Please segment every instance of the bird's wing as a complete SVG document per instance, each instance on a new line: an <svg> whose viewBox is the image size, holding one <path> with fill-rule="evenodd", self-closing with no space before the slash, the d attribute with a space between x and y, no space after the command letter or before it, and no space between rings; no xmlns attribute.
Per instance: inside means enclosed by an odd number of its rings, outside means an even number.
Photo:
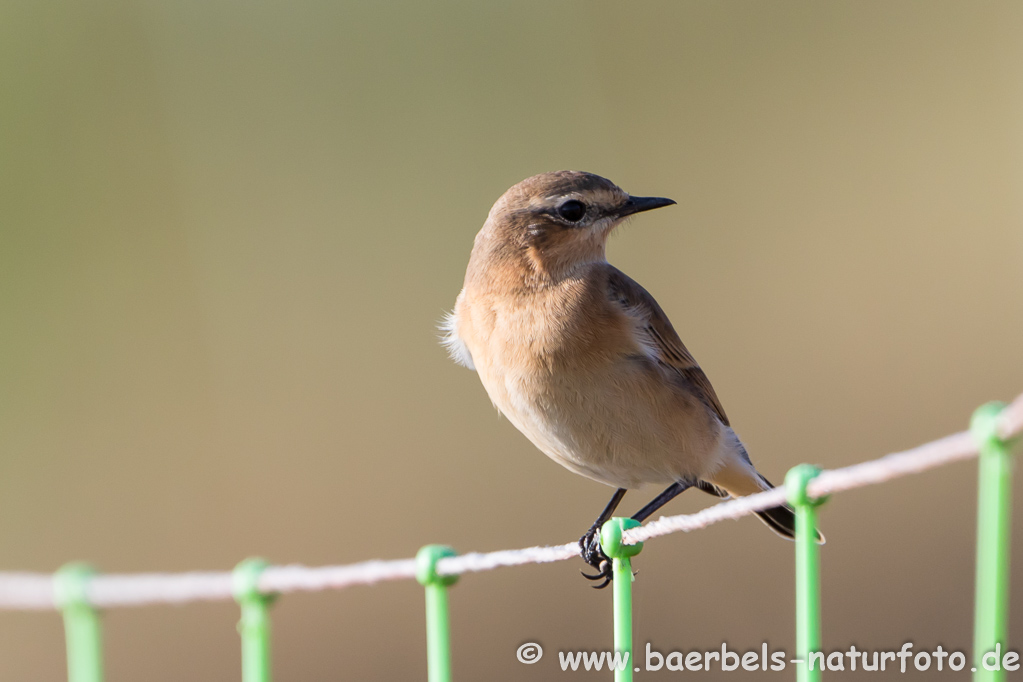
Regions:
<svg viewBox="0 0 1023 682"><path fill-rule="evenodd" d="M608 294L612 302L621 306L626 314L636 319L646 336L645 343L654 353L658 362L681 375L693 389L701 400L716 413L721 422L727 426L729 422L724 410L708 378L681 340L663 311L652 296L639 284L617 269L608 265Z"/></svg>

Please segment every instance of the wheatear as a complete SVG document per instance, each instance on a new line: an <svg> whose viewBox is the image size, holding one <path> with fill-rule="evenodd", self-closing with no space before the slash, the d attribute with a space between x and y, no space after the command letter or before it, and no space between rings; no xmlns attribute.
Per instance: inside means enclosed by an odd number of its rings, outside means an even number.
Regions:
<svg viewBox="0 0 1023 682"><path fill-rule="evenodd" d="M653 297L641 286L606 261L605 248L609 234L629 215L674 204L671 199L631 196L605 178L584 172L560 171L533 176L510 188L494 205L475 239L462 290L444 324L445 343L455 361L476 370L494 405L542 452L572 471L618 489L580 544L584 559L598 571L590 578L610 581L610 563L598 545L600 526L611 516L627 490L651 483L669 486L632 518L642 521L682 491L695 486L717 497L742 496L770 489L772 485L754 468L709 381ZM785 506L759 512L760 518L779 535L793 537L794 514Z"/></svg>

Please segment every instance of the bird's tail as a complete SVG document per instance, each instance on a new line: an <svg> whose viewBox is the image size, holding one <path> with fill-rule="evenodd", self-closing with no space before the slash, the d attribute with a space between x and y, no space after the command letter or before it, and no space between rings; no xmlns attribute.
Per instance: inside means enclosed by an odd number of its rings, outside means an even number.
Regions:
<svg viewBox="0 0 1023 682"><path fill-rule="evenodd" d="M749 495L772 489L773 485L757 471L745 456L729 462L711 477L710 483L720 497ZM787 504L755 512L761 521L777 534L787 539L795 539L796 520L794 512ZM816 536L818 544L824 544L825 538L818 530ZM699 486L706 491L710 492L705 486Z"/></svg>
<svg viewBox="0 0 1023 682"><path fill-rule="evenodd" d="M756 512L757 516L770 528L779 535L788 539L795 539L795 518L793 510L786 506L779 506ZM818 540L823 542L823 538L818 531Z"/></svg>

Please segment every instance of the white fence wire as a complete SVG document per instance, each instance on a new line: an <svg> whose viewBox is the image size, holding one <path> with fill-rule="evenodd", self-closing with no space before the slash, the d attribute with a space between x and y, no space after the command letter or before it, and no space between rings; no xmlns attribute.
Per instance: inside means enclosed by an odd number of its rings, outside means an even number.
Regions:
<svg viewBox="0 0 1023 682"><path fill-rule="evenodd" d="M102 608L233 599L233 576L231 572L189 572L183 573L121 574L99 574L89 581L87 594L89 603ZM808 485L807 492L813 498L887 481L977 456L978 448L969 432L961 432L914 448L843 468L824 471ZM259 590L267 594L338 589L387 581L415 578L416 564L414 559L375 560L341 566L311 567L292 565L267 567L260 576ZM625 543L632 544L673 533L700 529L721 521L740 518L785 502L786 494L782 487L761 493L726 501L693 514L664 517L624 533ZM561 545L465 554L439 560L438 574L453 575L491 570L501 567L560 561L579 556L578 542ZM50 610L58 608L54 593L53 574L0 572L0 610ZM1023 398L1022 394L1001 413L998 433L1006 440L1023 435Z"/></svg>

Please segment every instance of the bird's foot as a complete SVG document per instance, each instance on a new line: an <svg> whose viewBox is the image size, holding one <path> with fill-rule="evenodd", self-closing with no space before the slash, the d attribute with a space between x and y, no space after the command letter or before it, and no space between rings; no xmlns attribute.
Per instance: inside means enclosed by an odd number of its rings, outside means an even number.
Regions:
<svg viewBox="0 0 1023 682"><path fill-rule="evenodd" d="M587 564L596 570L596 574L581 573L586 578L593 581L604 580L600 584L592 586L596 589L604 589L612 580L612 562L603 551L599 543L600 528L593 525L580 539L579 543L582 557Z"/></svg>

